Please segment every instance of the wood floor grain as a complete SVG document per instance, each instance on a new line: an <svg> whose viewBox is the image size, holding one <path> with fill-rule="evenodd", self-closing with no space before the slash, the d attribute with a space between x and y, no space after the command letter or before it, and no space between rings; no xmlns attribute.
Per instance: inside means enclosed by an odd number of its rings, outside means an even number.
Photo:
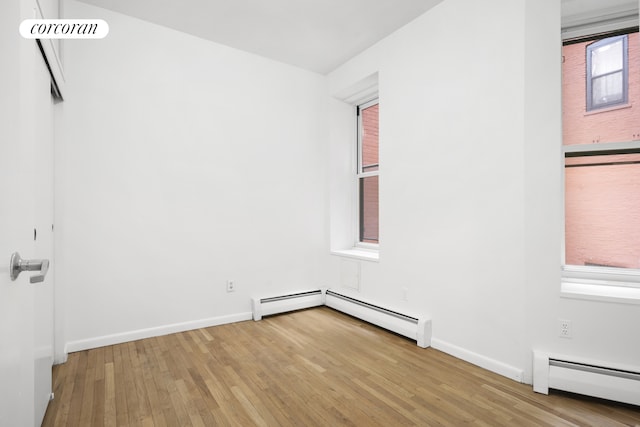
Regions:
<svg viewBox="0 0 640 427"><path fill-rule="evenodd" d="M54 367L54 398L47 411L43 426L381 426L640 426L640 408L555 392L548 396L534 393L529 385L519 384L432 349L421 349L413 342L327 308L323 307L266 318L259 322L249 321L164 336L70 354L67 363Z"/></svg>

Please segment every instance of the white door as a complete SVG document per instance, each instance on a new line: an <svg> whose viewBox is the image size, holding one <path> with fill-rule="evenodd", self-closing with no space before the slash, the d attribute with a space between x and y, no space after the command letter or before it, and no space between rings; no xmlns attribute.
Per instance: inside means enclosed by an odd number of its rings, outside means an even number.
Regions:
<svg viewBox="0 0 640 427"><path fill-rule="evenodd" d="M23 1L2 1L0 8L0 82L2 94L0 98L0 367L0 426L23 426L40 425L51 391L51 371L53 347L53 276L50 270L43 283L30 283L30 278L38 272L22 272L15 281L11 281L9 263L12 253L17 252L25 259L52 259L52 234L53 108L51 99L49 74L35 41L22 39L17 30L22 18L33 17L33 10Z"/></svg>

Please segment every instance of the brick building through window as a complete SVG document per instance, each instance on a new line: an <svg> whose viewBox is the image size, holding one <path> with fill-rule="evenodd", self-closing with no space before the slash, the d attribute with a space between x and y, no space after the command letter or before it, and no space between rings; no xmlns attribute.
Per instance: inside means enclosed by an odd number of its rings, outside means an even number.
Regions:
<svg viewBox="0 0 640 427"><path fill-rule="evenodd" d="M359 162L358 166L359 192L359 242L378 244L379 240L379 178L378 174L379 168L379 105L377 100L358 106L359 128Z"/></svg>
<svg viewBox="0 0 640 427"><path fill-rule="evenodd" d="M563 45L563 143L565 147L565 265L588 265L640 269L640 154L638 148L628 148L630 142L640 140L640 37L638 32ZM592 63L598 60L605 61L599 65Z"/></svg>

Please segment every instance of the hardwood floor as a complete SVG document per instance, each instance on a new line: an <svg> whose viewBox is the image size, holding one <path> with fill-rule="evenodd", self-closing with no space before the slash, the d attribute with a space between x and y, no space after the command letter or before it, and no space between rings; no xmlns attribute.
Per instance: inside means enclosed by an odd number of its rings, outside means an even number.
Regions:
<svg viewBox="0 0 640 427"><path fill-rule="evenodd" d="M43 426L399 426L464 425L495 426L640 426L640 408L560 393L547 396L534 393L531 386L517 383L474 366L433 349L421 349L413 342L327 308L323 307L266 318L259 322L250 321L197 330L70 354L67 364L54 367L54 400L50 403Z"/></svg>

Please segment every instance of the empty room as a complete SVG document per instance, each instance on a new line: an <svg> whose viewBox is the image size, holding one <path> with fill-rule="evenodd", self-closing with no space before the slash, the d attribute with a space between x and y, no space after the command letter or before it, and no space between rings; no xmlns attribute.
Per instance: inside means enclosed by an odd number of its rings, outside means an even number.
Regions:
<svg viewBox="0 0 640 427"><path fill-rule="evenodd" d="M3 190L0 283L0 426L414 426L445 425L640 426L640 0L5 0L0 7L2 67L0 184Z"/></svg>

